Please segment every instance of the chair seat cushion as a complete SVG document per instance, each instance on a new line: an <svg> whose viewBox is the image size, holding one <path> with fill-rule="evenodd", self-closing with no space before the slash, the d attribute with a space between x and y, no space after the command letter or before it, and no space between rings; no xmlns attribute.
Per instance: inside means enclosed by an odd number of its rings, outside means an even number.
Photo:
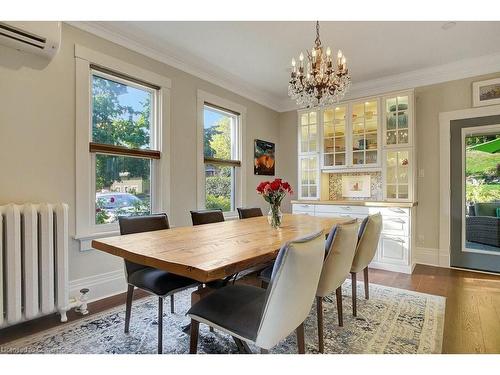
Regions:
<svg viewBox="0 0 500 375"><path fill-rule="evenodd" d="M150 267L147 267L134 272L128 276L128 283L142 289L145 289L157 295L165 295L173 291L184 288L197 283L195 280L180 276L161 270Z"/></svg>
<svg viewBox="0 0 500 375"><path fill-rule="evenodd" d="M262 280L268 283L270 282L273 269L273 266L275 265L271 265L267 267L260 272L259 277Z"/></svg>
<svg viewBox="0 0 500 375"><path fill-rule="evenodd" d="M265 301L266 294L266 290L257 287L245 285L232 285L217 290L201 300L192 307L187 314L194 318L199 317L206 321L211 322L240 336L251 340L255 340L259 326Z"/></svg>

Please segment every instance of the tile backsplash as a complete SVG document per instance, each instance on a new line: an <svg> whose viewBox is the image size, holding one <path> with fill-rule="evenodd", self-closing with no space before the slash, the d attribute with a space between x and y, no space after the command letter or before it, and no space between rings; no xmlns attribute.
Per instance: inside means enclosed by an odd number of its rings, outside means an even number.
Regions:
<svg viewBox="0 0 500 375"><path fill-rule="evenodd" d="M383 200L382 181L382 176L380 172L353 172L349 173L329 173L329 200L370 200L379 201ZM371 175L370 183L371 182L370 192L371 190L371 196L368 198L348 198L342 197L342 176L361 176L364 175Z"/></svg>

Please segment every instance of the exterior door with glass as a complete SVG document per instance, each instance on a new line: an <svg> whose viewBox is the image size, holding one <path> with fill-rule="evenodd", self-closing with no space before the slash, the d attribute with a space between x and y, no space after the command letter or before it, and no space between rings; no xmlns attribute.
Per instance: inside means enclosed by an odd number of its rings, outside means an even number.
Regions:
<svg viewBox="0 0 500 375"><path fill-rule="evenodd" d="M450 262L451 266L493 272L500 272L500 116L489 116L469 119L455 120L451 121L450 157L451 215L451 225Z"/></svg>

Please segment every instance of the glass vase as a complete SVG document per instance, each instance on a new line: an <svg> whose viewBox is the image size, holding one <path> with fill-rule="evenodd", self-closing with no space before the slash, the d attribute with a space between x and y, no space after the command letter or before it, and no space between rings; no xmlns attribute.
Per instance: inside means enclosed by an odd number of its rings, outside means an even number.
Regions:
<svg viewBox="0 0 500 375"><path fill-rule="evenodd" d="M279 204L270 204L270 209L268 213L268 221L271 226L276 229L280 227L282 223L283 213L282 215L281 209Z"/></svg>

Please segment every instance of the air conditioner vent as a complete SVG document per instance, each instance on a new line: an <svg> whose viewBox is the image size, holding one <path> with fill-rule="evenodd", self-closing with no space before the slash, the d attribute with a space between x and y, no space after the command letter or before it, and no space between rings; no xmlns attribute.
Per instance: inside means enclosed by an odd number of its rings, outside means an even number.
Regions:
<svg viewBox="0 0 500 375"><path fill-rule="evenodd" d="M0 44L2 44L22 51L34 53L51 59L57 52L59 48L61 37L61 22L0 22Z"/></svg>

